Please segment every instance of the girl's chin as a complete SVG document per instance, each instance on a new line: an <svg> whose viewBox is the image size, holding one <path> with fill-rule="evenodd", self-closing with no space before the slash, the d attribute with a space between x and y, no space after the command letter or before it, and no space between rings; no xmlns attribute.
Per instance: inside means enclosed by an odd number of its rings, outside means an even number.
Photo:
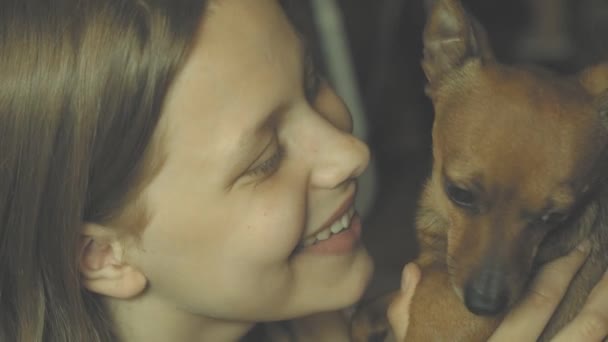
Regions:
<svg viewBox="0 0 608 342"><path fill-rule="evenodd" d="M373 274L373 262L366 249L360 244L348 254L330 255L311 253L303 253L292 257L289 262L293 278L293 282L297 288L289 290L291 299L283 303L291 303L284 306L286 310L267 320L279 320L290 319L322 312L346 309L356 304L363 296Z"/></svg>
<svg viewBox="0 0 608 342"><path fill-rule="evenodd" d="M256 310L255 315L259 318L262 312L266 312L262 321L276 321L293 319L324 312L336 311L350 308L361 299L372 275L372 263L365 252L349 272L345 272L343 278L330 279L328 283L327 277L319 277L319 273L312 275L308 273L301 276L307 278L305 282L299 282L298 288L288 293L282 293L285 297L281 304L272 306L265 305ZM281 293L277 293L278 297Z"/></svg>
<svg viewBox="0 0 608 342"><path fill-rule="evenodd" d="M332 278L328 277L332 285L319 286L321 287L320 291L325 292L321 297L325 298L327 304L333 305L333 309L339 309L348 307L356 303L361 299L371 280L373 273L373 263L371 258L364 248L360 247L356 254L349 268L340 270L333 270L338 277ZM324 278L320 283L329 283Z"/></svg>

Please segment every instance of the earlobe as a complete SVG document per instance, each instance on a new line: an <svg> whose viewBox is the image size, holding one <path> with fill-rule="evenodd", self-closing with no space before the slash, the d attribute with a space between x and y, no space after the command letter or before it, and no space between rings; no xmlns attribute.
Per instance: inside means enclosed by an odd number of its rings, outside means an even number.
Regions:
<svg viewBox="0 0 608 342"><path fill-rule="evenodd" d="M81 238L79 268L83 286L92 292L106 296L122 299L132 298L142 293L146 289L147 279L143 273L124 259L124 243L112 229L94 224L85 224Z"/></svg>

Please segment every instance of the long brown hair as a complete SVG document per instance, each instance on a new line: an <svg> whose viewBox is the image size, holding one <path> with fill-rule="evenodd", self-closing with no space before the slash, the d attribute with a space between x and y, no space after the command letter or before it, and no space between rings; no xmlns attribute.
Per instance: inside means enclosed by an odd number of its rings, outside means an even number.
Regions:
<svg viewBox="0 0 608 342"><path fill-rule="evenodd" d="M0 341L105 342L115 340L111 326L98 299L80 287L78 268L80 231L84 222L101 222L109 220L124 206L125 200L142 179L144 160L159 117L163 100L172 79L187 55L190 43L198 28L206 1L195 0L3 0L0 6Z"/></svg>

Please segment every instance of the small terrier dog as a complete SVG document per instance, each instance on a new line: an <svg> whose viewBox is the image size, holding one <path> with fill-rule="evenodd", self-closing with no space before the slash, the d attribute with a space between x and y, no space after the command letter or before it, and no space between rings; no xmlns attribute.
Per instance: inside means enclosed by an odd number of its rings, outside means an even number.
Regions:
<svg viewBox="0 0 608 342"><path fill-rule="evenodd" d="M503 65L495 59L483 28L465 10L458 0L435 0L430 6L424 33L424 54L422 65L428 81L427 91L435 110L433 129L433 168L422 194L416 222L420 253L416 261L423 273L412 303L407 341L485 341L500 322L503 314L519 300L538 266L568 252L585 239L592 241L590 256L573 281L562 302L541 336L540 341L548 340L578 312L591 289L603 274L608 262L608 195L604 174L608 168L608 131L606 127L608 108L608 63L590 67L573 76L557 76L539 68ZM368 341L387 327L384 315L392 293L362 307L355 316L353 333L355 341Z"/></svg>

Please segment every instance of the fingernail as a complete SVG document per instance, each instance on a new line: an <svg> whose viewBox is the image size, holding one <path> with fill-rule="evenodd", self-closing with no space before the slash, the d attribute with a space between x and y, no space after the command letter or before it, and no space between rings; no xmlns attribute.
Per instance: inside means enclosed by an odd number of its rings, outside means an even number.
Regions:
<svg viewBox="0 0 608 342"><path fill-rule="evenodd" d="M590 250L591 246L591 245L590 241L586 239L582 242L578 244L577 248L579 251L586 252Z"/></svg>

